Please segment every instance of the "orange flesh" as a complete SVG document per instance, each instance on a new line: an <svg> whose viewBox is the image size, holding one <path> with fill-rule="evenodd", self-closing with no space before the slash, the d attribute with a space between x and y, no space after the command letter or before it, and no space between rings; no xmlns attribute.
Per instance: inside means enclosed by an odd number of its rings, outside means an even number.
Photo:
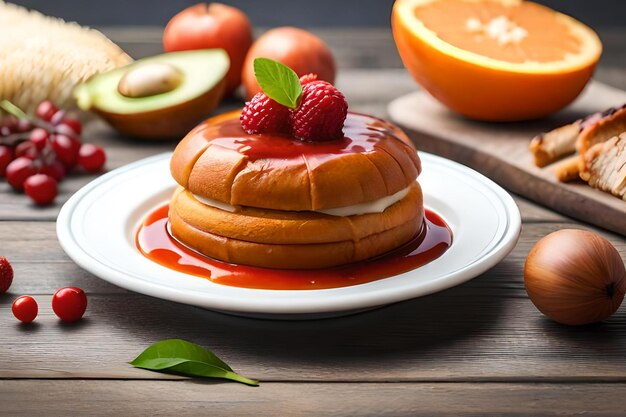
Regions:
<svg viewBox="0 0 626 417"><path fill-rule="evenodd" d="M578 54L581 50L581 42L571 32L568 26L557 18L557 14L545 7L531 2L525 2L512 6L506 6L494 1L446 0L448 1L435 1L415 8L415 17L442 40L456 47L494 59L514 63L536 62L543 63L564 60L568 54ZM488 32L488 28L504 24L503 31Z"/></svg>

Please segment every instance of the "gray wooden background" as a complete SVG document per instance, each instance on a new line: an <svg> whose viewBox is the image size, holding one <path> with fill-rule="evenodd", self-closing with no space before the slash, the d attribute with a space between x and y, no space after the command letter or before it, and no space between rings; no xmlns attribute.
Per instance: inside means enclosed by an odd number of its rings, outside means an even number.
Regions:
<svg viewBox="0 0 626 417"><path fill-rule="evenodd" d="M237 6L247 13L256 26L294 25L308 27L351 27L388 26L392 0L220 0L223 2ZM84 0L16 0L15 3L39 10L45 13L93 26L138 25L164 25L172 15L186 7L199 2L199 0L111 0L104 1ZM536 0L575 17L596 28L617 27L626 27L626 0Z"/></svg>

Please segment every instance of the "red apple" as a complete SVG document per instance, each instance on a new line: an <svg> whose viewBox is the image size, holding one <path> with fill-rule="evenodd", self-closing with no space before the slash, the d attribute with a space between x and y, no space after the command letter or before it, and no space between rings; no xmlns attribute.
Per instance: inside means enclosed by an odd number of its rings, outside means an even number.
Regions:
<svg viewBox="0 0 626 417"><path fill-rule="evenodd" d="M226 77L226 92L230 95L241 83L241 71L246 54L252 43L252 30L250 22L245 14L239 9L220 3L199 3L180 12L171 19L164 30L163 39L164 52L200 49L217 48L222 48L228 53L230 60L230 68Z"/></svg>
<svg viewBox="0 0 626 417"><path fill-rule="evenodd" d="M336 67L332 53L326 44L319 38L311 33L304 30L292 27L280 27L267 32L258 39L249 50L243 65L242 81L246 91L247 98L251 99L256 93L261 91L254 74L253 62L255 58L263 57L278 61L290 67L300 76L310 73L316 73L319 79L334 83Z"/></svg>

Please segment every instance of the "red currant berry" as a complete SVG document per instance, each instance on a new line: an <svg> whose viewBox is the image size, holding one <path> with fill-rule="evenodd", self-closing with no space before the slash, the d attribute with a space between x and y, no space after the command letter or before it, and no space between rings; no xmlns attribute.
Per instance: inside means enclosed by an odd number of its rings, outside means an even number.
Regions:
<svg viewBox="0 0 626 417"><path fill-rule="evenodd" d="M67 136L75 139L79 139L75 131L69 126L62 123L54 128L56 134L66 135Z"/></svg>
<svg viewBox="0 0 626 417"><path fill-rule="evenodd" d="M78 162L81 167L85 170L89 172L96 172L100 171L103 167L106 161L106 156L104 151L101 147L91 144L83 144L80 149L79 154L79 158Z"/></svg>
<svg viewBox="0 0 626 417"><path fill-rule="evenodd" d="M51 118L49 122L55 126L57 126L64 122L66 116L66 112L62 110L58 110Z"/></svg>
<svg viewBox="0 0 626 417"><path fill-rule="evenodd" d="M81 144L66 135L57 134L52 136L52 147L58 159L66 168L70 169L74 167L78 160L78 155Z"/></svg>
<svg viewBox="0 0 626 417"><path fill-rule="evenodd" d="M14 316L20 321L24 323L30 323L36 319L38 312L38 307L37 303L33 297L29 296L20 296L13 302L12 307L12 311Z"/></svg>
<svg viewBox="0 0 626 417"><path fill-rule="evenodd" d="M56 291L52 299L52 308L55 314L64 322L74 322L80 320L83 316L86 310L87 304L87 298L85 293L82 289L75 287L65 287Z"/></svg>
<svg viewBox="0 0 626 417"><path fill-rule="evenodd" d="M57 161L53 161L51 164L45 165L40 168L39 173L47 175L53 178L58 182L62 181L65 178L66 172L65 168L61 162Z"/></svg>
<svg viewBox="0 0 626 417"><path fill-rule="evenodd" d="M59 133L63 133L67 134L64 132L62 132L58 129L64 128L68 128L72 131L74 135L78 136L81 134L82 130L82 126L81 122L77 119L73 118L65 118L56 128L56 129Z"/></svg>
<svg viewBox="0 0 626 417"><path fill-rule="evenodd" d="M40 103L36 110L36 116L41 119L45 121L50 122L53 116L58 110L56 106L50 101L47 100Z"/></svg>
<svg viewBox="0 0 626 417"><path fill-rule="evenodd" d="M57 183L55 179L50 176L43 174L36 174L27 178L24 183L24 188L25 192L31 199L35 203L39 205L46 205L53 202L57 194Z"/></svg>
<svg viewBox="0 0 626 417"><path fill-rule="evenodd" d="M0 294L6 292L10 287L12 283L14 275L14 272L12 267L8 260L4 257L0 255Z"/></svg>
<svg viewBox="0 0 626 417"><path fill-rule="evenodd" d="M6 169L9 164L13 159L14 154L12 148L11 148L7 146L0 145L0 177L4 177L6 174Z"/></svg>
<svg viewBox="0 0 626 417"><path fill-rule="evenodd" d="M26 119L19 119L18 123L15 130L19 133L23 133L31 131L33 129L33 125L30 120Z"/></svg>
<svg viewBox="0 0 626 417"><path fill-rule="evenodd" d="M33 143L38 151L42 151L45 147L48 142L49 136L50 136L47 130L42 128L36 128L31 131L29 141Z"/></svg>
<svg viewBox="0 0 626 417"><path fill-rule="evenodd" d="M36 169L31 159L24 157L18 157L9 164L6 169L6 175L8 183L16 190L22 190L25 182L27 178L35 174L37 170Z"/></svg>
<svg viewBox="0 0 626 417"><path fill-rule="evenodd" d="M28 158L32 160L36 159L38 154L38 150L36 144L29 140L23 142L16 146L15 151L15 157L24 157Z"/></svg>

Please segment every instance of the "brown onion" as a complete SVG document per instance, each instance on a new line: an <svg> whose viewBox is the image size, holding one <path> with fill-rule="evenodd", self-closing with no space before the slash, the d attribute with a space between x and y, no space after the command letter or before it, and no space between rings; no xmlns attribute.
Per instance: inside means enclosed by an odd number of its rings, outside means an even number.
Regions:
<svg viewBox="0 0 626 417"><path fill-rule="evenodd" d="M613 314L619 307L626 291L626 269L619 253L607 240L591 232L581 230L565 229L550 234L539 241L530 252L526 261L524 275L526 289L532 302L543 314L560 323L571 325L584 325L604 320Z"/></svg>

